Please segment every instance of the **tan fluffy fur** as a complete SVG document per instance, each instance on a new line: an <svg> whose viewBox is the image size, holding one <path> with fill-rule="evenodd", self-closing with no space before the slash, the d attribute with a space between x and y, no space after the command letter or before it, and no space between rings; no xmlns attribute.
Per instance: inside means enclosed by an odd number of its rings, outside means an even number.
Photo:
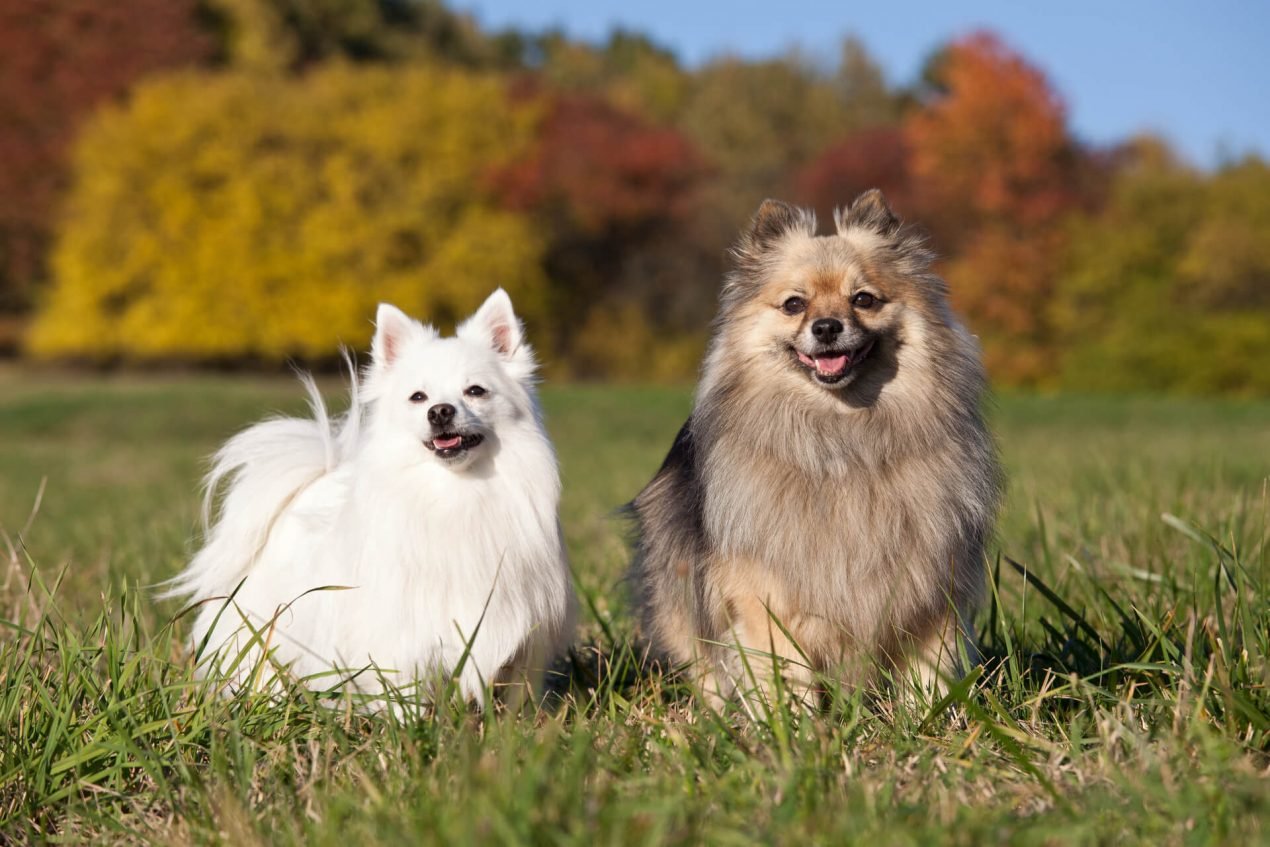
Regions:
<svg viewBox="0 0 1270 847"><path fill-rule="evenodd" d="M910 676L928 687L961 672L963 655L975 656L969 619L984 595L984 553L999 497L1000 477L991 439L980 412L985 384L976 342L949 310L944 283L929 271L931 257L919 239L900 226L878 192L869 192L836 217L837 233L818 237L811 213L767 200L734 250L735 267L726 279L694 409L660 471L632 504L640 530L633 572L646 637L657 652L677 663L691 663L707 691L726 698L751 680L770 681L774 655L792 683L806 689L820 672L857 684L871 680L879 667ZM824 385L799 364L793 348L810 338L810 323L826 316L874 344L840 385ZM852 298L863 290L879 298L873 308L855 308ZM780 308L793 295L805 300L806 310L791 316Z"/></svg>

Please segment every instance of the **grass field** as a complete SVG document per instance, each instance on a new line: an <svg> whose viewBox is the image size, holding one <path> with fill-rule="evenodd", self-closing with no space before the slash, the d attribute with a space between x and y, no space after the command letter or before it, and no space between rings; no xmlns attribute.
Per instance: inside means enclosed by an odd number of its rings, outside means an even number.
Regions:
<svg viewBox="0 0 1270 847"><path fill-rule="evenodd" d="M174 604L156 604L145 588L181 568L195 530L202 459L224 437L267 412L301 409L299 386L283 378L34 376L0 371L0 525L8 541L0 579L0 842L82 841L358 844L403 842L621 844L875 843L880 844L1253 844L1270 842L1270 615L1265 596L1270 567L1270 402L1005 397L993 416L1011 481L1000 527L995 602L980 618L987 665L947 702L912 710L860 692L842 691L821 715L781 707L755 720L697 710L684 691L632 662L621 578L627 555L612 512L654 472L690 403L688 390L551 386L543 396L564 475L563 522L585 610L565 700L535 719L485 715L455 708L404 717L370 717L300 694L282 705L258 697L216 698L193 683ZM1004 557L1028 568L1028 581Z"/></svg>

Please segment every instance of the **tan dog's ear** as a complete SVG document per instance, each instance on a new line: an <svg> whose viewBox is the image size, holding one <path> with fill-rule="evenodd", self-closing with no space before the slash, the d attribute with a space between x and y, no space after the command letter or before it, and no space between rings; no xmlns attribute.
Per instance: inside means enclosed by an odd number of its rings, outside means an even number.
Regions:
<svg viewBox="0 0 1270 847"><path fill-rule="evenodd" d="M785 202L770 198L763 201L753 217L750 228L750 238L756 245L767 246L798 226L800 221L800 210Z"/></svg>
<svg viewBox="0 0 1270 847"><path fill-rule="evenodd" d="M757 260L778 242L789 234L797 232L810 237L815 235L816 221L814 212L774 199L767 199L762 202L751 221L749 228L744 232L732 252L740 264Z"/></svg>
<svg viewBox="0 0 1270 847"><path fill-rule="evenodd" d="M849 229L855 227L871 231L883 236L890 236L897 232L901 224L899 218L893 213L881 191L875 188L867 191L858 196L848 209L840 211L835 217L839 234L843 234Z"/></svg>

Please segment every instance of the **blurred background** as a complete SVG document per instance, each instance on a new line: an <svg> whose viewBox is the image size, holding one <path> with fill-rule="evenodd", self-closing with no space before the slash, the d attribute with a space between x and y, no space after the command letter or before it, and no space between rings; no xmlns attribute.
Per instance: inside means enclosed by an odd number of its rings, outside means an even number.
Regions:
<svg viewBox="0 0 1270 847"><path fill-rule="evenodd" d="M898 213L928 230L959 309L982 341L994 382L1002 388L1270 394L1270 112L1262 88L1270 77L1270 6L1139 1L1046 9L1001 2L962 12L944 4L712 4L395 0L5 0L0 6L0 349L10 360L120 367L187 366L273 370L287 361L329 365L340 343L365 347L375 304L382 299L445 326L472 310L497 284L509 289L553 378L677 382L694 378L730 242L764 196L813 205L823 217L867 188L882 187Z"/></svg>

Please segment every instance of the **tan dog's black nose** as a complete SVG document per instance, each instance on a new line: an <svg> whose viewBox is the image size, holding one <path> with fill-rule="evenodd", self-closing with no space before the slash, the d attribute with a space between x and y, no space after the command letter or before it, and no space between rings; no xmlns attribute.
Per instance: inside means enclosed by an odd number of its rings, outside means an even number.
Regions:
<svg viewBox="0 0 1270 847"><path fill-rule="evenodd" d="M820 342L824 344L832 344L842 332L844 328L842 322L835 318L820 318L813 322L811 329L813 336Z"/></svg>

